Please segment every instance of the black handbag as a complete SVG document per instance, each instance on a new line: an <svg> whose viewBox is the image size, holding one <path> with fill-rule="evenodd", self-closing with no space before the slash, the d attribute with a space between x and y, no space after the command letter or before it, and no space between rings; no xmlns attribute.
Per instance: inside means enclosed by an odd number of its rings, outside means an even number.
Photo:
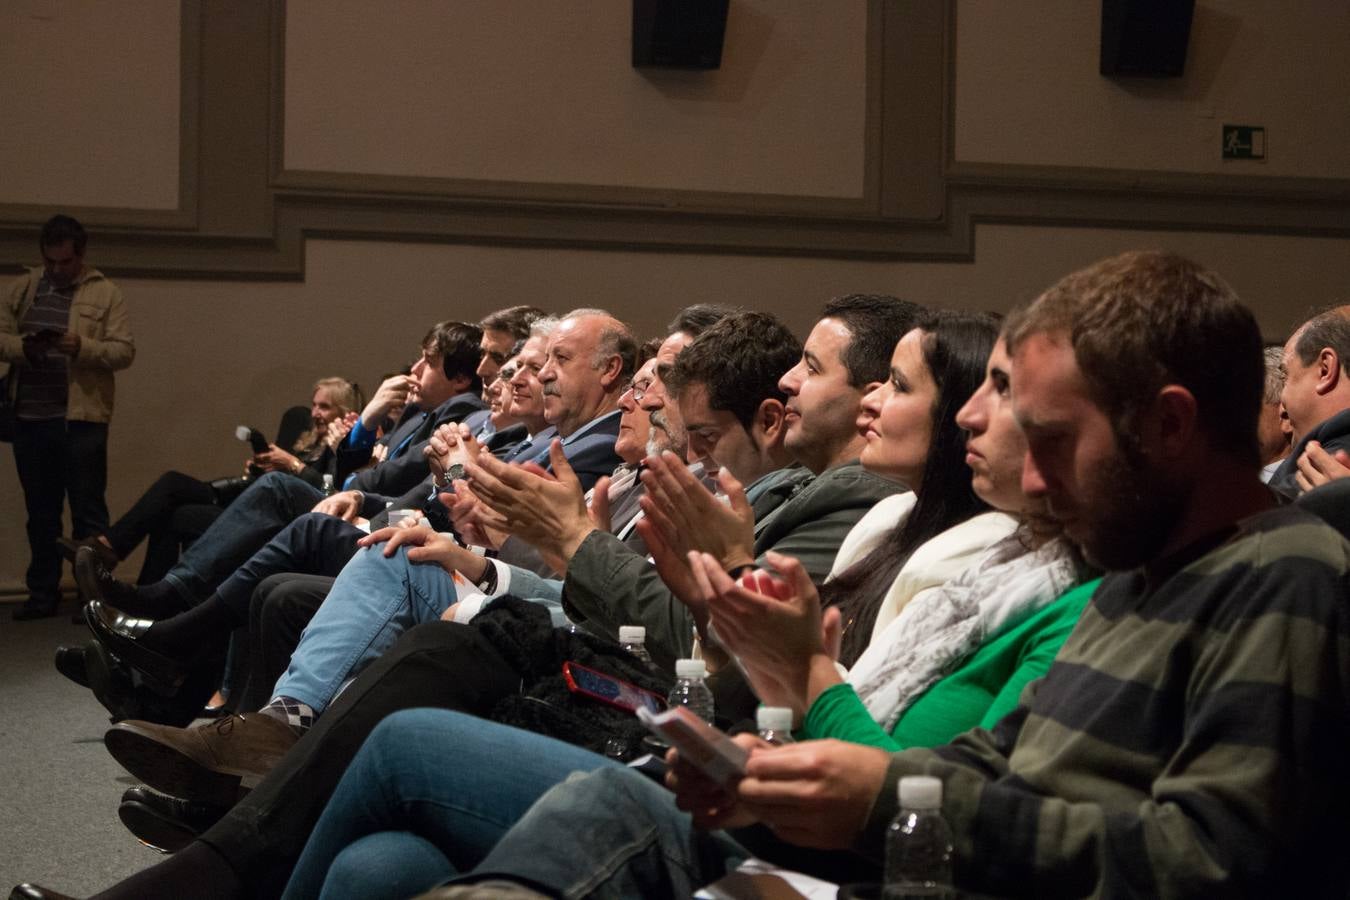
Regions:
<svg viewBox="0 0 1350 900"><path fill-rule="evenodd" d="M9 383L9 375L4 378L0 378L0 442L14 442L17 426L16 405L10 396Z"/></svg>

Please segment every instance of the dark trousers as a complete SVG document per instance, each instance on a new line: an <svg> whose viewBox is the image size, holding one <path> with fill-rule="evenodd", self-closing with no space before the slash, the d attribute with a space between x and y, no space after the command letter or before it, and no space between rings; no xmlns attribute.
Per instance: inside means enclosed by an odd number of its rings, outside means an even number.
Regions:
<svg viewBox="0 0 1350 900"><path fill-rule="evenodd" d="M108 424L57 419L37 422L18 421L13 446L19 479L24 493L27 518L27 533L31 556L26 575L27 587L34 598L55 600L58 594L63 559L56 541L61 536L63 504L69 499L73 537L78 539L102 533L109 523L106 502Z"/></svg>
<svg viewBox="0 0 1350 900"><path fill-rule="evenodd" d="M144 561L137 580L137 584L146 585L160 581L177 562L182 552L193 545L222 514L224 508L214 505L192 503L178 506L172 513L165 524L149 533Z"/></svg>
<svg viewBox="0 0 1350 900"><path fill-rule="evenodd" d="M138 583L149 584L159 580L176 563L180 549L199 536L220 514L214 491L208 483L176 471L168 471L161 475L142 495L125 514L103 532L113 550L122 558L128 556L143 539L150 538L145 560Z"/></svg>
<svg viewBox="0 0 1350 900"><path fill-rule="evenodd" d="M357 677L270 773L201 839L222 855L254 893L279 890L348 764L367 736L384 717L397 710L421 707L452 709L485 716L501 698L517 691L521 678L473 626L434 621L408 630L389 651Z"/></svg>
<svg viewBox="0 0 1350 900"><path fill-rule="evenodd" d="M266 542L216 588L216 592L225 603L235 624L241 626L248 623L253 594L264 579L279 573L298 573L314 575L337 576L356 552L358 541L367 535L362 530L338 518L321 513L308 512L299 515Z"/></svg>
<svg viewBox="0 0 1350 900"><path fill-rule="evenodd" d="M299 478L285 473L270 472L253 481L226 509L199 540L190 547L164 578L188 605L194 605L211 594L215 589L292 520L308 511L323 497L323 493Z"/></svg>

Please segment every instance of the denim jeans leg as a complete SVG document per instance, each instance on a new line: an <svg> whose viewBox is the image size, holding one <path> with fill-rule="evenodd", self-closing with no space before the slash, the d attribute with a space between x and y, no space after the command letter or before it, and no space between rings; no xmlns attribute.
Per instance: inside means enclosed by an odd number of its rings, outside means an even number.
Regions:
<svg viewBox="0 0 1350 900"><path fill-rule="evenodd" d="M359 838L348 845L336 856L323 881L320 900L405 900L436 887L445 881L454 868L435 844L416 834L404 831L381 831ZM312 895L294 894L296 898Z"/></svg>
<svg viewBox="0 0 1350 900"><path fill-rule="evenodd" d="M415 709L392 713L374 730L351 763L315 827L288 884L286 898L315 897L335 859L356 842L372 834L403 832L435 845L448 861L440 876L441 880L473 867L542 794L574 772L621 766L599 755L546 737L449 710ZM390 847L398 846L391 834Z"/></svg>
<svg viewBox="0 0 1350 900"><path fill-rule="evenodd" d="M216 592L229 610L237 625L247 624L250 601L254 591L263 580L272 575L286 573L337 576L357 551L357 541L365 536L365 532L344 520L321 513L308 512L301 515L287 525L218 586Z"/></svg>
<svg viewBox="0 0 1350 900"><path fill-rule="evenodd" d="M273 696L288 696L305 703L319 713L329 704L343 685L394 644L400 635L416 624L434 620L458 598L452 577L437 565L409 563L406 548L400 548L393 557L385 557L380 546L358 551L342 571L325 600L305 630L285 674L278 680Z"/></svg>
<svg viewBox="0 0 1350 900"><path fill-rule="evenodd" d="M676 808L672 794L639 772L618 765L572 776L543 795L473 871L474 879L503 877L545 887L569 898L691 897L698 888L722 876L750 854L723 832L706 832L695 829L689 816Z"/></svg>
<svg viewBox="0 0 1350 900"><path fill-rule="evenodd" d="M186 552L164 578L191 604L204 598L293 519L312 508L323 496L322 492L296 477L285 473L266 473L243 492Z"/></svg>

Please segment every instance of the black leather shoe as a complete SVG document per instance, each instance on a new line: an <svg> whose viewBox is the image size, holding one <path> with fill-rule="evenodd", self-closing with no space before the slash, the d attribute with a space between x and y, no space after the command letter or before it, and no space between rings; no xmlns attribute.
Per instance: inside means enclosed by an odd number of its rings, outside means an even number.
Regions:
<svg viewBox="0 0 1350 900"><path fill-rule="evenodd" d="M96 640L106 647L125 664L139 670L161 685L171 690L180 685L188 673L188 666L182 662L143 645L140 640L154 621L131 616L99 600L92 600L84 607L84 617Z"/></svg>
<svg viewBox="0 0 1350 900"><path fill-rule="evenodd" d="M54 617L57 613L60 599L53 597L36 597L30 596L28 600L14 609L11 616L14 621L26 621Z"/></svg>
<svg viewBox="0 0 1350 900"><path fill-rule="evenodd" d="M75 577L82 597L89 601L99 600L113 605L119 608L135 608L138 602L138 596L135 586L117 580L100 561L97 553L90 547L79 547L75 553L74 564Z"/></svg>
<svg viewBox="0 0 1350 900"><path fill-rule="evenodd" d="M146 787L133 787L124 793L118 809L119 818L131 833L144 844L165 853L177 852L218 821L230 807L179 799L160 794Z"/></svg>
<svg viewBox="0 0 1350 900"><path fill-rule="evenodd" d="M23 883L12 889L9 900L76 900L74 898L31 883Z"/></svg>
<svg viewBox="0 0 1350 900"><path fill-rule="evenodd" d="M57 670L63 675L72 681L88 689L90 685L85 659L85 647L59 646L55 652L54 664Z"/></svg>
<svg viewBox="0 0 1350 900"><path fill-rule="evenodd" d="M76 541L63 536L56 539L63 556L69 561L73 563L81 547L88 547L93 551L101 564L109 571L116 568L121 559L113 549L95 537L88 537Z"/></svg>
<svg viewBox="0 0 1350 900"><path fill-rule="evenodd" d="M167 691L158 685L152 686L137 672L128 668L103 645L94 640L85 649L85 662L91 691L110 714L110 721L115 723L126 719L143 720L175 726L186 726L195 719L204 699L209 696L218 680L216 671L205 670L194 674L176 691Z"/></svg>

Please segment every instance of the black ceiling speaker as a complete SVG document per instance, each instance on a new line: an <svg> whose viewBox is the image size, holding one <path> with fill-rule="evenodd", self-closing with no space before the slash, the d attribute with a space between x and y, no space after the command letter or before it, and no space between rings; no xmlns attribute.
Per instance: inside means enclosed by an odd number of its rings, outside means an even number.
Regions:
<svg viewBox="0 0 1350 900"><path fill-rule="evenodd" d="M632 0L632 66L637 67L659 67L693 69L716 69L720 66L729 0Z"/></svg>
<svg viewBox="0 0 1350 900"><path fill-rule="evenodd" d="M1183 74L1194 8L1194 0L1102 0L1100 60L1100 74L1109 76L1177 77Z"/></svg>

